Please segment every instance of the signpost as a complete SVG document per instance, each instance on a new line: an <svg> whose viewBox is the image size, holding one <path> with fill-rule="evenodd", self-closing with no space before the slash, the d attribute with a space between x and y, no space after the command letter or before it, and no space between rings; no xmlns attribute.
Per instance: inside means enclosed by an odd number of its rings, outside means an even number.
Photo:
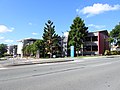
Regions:
<svg viewBox="0 0 120 90"><path fill-rule="evenodd" d="M71 46L71 57L74 57L74 46Z"/></svg>

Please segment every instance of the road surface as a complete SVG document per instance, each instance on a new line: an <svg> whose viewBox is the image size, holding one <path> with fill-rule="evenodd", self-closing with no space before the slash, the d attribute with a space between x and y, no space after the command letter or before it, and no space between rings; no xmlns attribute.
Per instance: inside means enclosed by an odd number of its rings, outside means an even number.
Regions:
<svg viewBox="0 0 120 90"><path fill-rule="evenodd" d="M76 60L78 61L59 63L45 64L35 65L20 66L8 67L3 68L5 69L0 69L0 90L120 90L120 57L111 57L107 58L100 58L84 59Z"/></svg>

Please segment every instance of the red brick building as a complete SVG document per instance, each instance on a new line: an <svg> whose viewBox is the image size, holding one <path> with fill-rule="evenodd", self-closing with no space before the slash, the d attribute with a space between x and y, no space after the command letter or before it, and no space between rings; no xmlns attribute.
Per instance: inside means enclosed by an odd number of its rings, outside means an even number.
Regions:
<svg viewBox="0 0 120 90"><path fill-rule="evenodd" d="M85 37L84 46L84 55L103 55L105 50L109 50L110 48L109 49L109 44L108 40L109 36L107 30L103 30L103 31L92 32L88 33L89 34Z"/></svg>

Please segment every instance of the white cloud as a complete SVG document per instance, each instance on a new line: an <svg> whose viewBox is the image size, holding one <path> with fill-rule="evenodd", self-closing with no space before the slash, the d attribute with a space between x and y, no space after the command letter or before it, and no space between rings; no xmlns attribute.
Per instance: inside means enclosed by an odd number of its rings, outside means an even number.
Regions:
<svg viewBox="0 0 120 90"><path fill-rule="evenodd" d="M11 32L14 30L8 28L8 27L4 25L0 25L0 33Z"/></svg>
<svg viewBox="0 0 120 90"><path fill-rule="evenodd" d="M93 4L93 6L89 6L85 7L81 10L80 9L76 9L76 12L79 13L87 14L87 17L93 16L99 14L103 13L107 11L109 11L120 10L120 5L119 4L111 6L112 5L107 4L103 4L97 3L98 4Z"/></svg>
<svg viewBox="0 0 120 90"><path fill-rule="evenodd" d="M12 27L11 30L14 30L16 28Z"/></svg>
<svg viewBox="0 0 120 90"><path fill-rule="evenodd" d="M103 25L99 25L89 24L88 27L91 27L95 29L103 29L107 26Z"/></svg>
<svg viewBox="0 0 120 90"><path fill-rule="evenodd" d="M4 41L7 43L11 43L15 41L8 39Z"/></svg>
<svg viewBox="0 0 120 90"><path fill-rule="evenodd" d="M0 37L0 40L3 40L4 38L5 37Z"/></svg>
<svg viewBox="0 0 120 90"><path fill-rule="evenodd" d="M30 21L28 24L29 25L33 25Z"/></svg>
<svg viewBox="0 0 120 90"><path fill-rule="evenodd" d="M32 35L38 35L38 33L33 32Z"/></svg>
<svg viewBox="0 0 120 90"><path fill-rule="evenodd" d="M76 11L78 14L80 10L78 9L76 9Z"/></svg>

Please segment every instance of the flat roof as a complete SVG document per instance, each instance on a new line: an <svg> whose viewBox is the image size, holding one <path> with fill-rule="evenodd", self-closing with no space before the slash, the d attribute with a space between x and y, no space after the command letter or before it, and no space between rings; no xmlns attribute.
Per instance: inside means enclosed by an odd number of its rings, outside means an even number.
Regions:
<svg viewBox="0 0 120 90"><path fill-rule="evenodd" d="M40 39L30 38L24 38L26 39L18 40L17 41L17 42L21 42L25 40L38 40Z"/></svg>
<svg viewBox="0 0 120 90"><path fill-rule="evenodd" d="M105 34L108 35L108 31L106 30L100 30L98 31L92 32L88 32L88 34L91 33L96 33L100 32Z"/></svg>

